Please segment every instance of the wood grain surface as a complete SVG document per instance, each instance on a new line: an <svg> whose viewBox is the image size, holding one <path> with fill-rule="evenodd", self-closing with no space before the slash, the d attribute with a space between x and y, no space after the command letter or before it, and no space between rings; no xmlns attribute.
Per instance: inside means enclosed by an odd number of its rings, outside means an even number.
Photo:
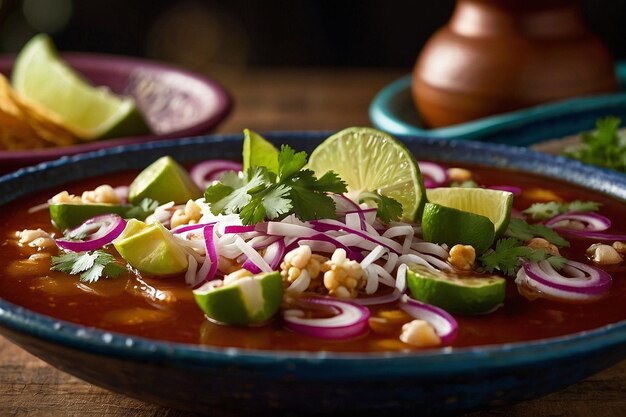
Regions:
<svg viewBox="0 0 626 417"><path fill-rule="evenodd" d="M385 85L402 74L401 70L382 70L352 69L348 70L314 69L301 70L291 69L266 69L242 72L227 72L210 74L219 80L231 91L235 101L234 111L217 132L240 132L246 127L259 131L320 129L331 130L356 125L370 125L367 110L372 97ZM146 403L101 389L55 369L0 337L0 417L11 416L47 417L74 416L120 417L125 416L148 417L191 417L191 414ZM518 417L626 417L626 361L618 365L559 392L534 400L507 407L471 413L464 417L493 417L497 416ZM545 150L554 151L558 145Z"/></svg>

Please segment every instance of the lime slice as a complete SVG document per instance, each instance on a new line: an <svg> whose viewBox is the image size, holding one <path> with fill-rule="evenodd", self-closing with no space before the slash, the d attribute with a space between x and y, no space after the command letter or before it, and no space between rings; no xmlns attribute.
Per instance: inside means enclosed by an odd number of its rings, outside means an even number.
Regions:
<svg viewBox="0 0 626 417"><path fill-rule="evenodd" d="M433 270L420 265L410 265L407 274L407 281L408 287L413 297L426 303L437 306L451 313L464 314L479 314L493 311L504 302L506 286L506 279L493 275L467 275Z"/></svg>
<svg viewBox="0 0 626 417"><path fill-rule="evenodd" d="M50 216L53 223L58 229L63 230L78 226L88 219L95 216L105 214L118 214L123 217L131 206L127 205L99 204L82 204L60 203L58 204L51 204L49 207Z"/></svg>
<svg viewBox="0 0 626 417"><path fill-rule="evenodd" d="M453 246L457 244L472 245L478 254L482 253L486 250L493 244L495 237L495 233L494 226L490 219L485 216L440 205L431 203L426 203L424 209L422 219L422 232L424 240L431 242Z"/></svg>
<svg viewBox="0 0 626 417"><path fill-rule="evenodd" d="M319 176L331 170L338 174L346 183L350 195L356 198L361 192L374 191L398 201L403 207L403 219L407 221L413 221L420 218L425 200L425 189L418 165L413 156L402 143L386 133L371 128L359 127L352 127L339 132L327 139L314 150L309 159L308 166Z"/></svg>
<svg viewBox="0 0 626 417"><path fill-rule="evenodd" d="M124 260L140 272L156 276L165 276L183 273L187 270L188 264L187 256L183 248L177 244L169 231L159 223L150 225L135 219L130 219L120 236L113 241L115 247Z"/></svg>
<svg viewBox="0 0 626 417"><path fill-rule="evenodd" d="M273 144L269 142L257 133L246 128L244 131L243 156L243 172L246 173L251 166L262 166L267 167L269 171L278 174L278 157L279 151L275 148Z"/></svg>
<svg viewBox="0 0 626 417"><path fill-rule="evenodd" d="M105 88L95 88L90 85L60 58L50 38L43 33L31 39L23 48L17 58L12 74L12 85L20 94L57 114L65 126L83 139L130 136L147 133L149 130L143 117L137 108L133 99L117 97Z"/></svg>
<svg viewBox="0 0 626 417"><path fill-rule="evenodd" d="M250 277L240 278L227 285L216 287L210 282L193 291L197 303L204 312L210 319L223 324L242 325L251 325L265 323L277 312L282 302L283 290L282 279L278 271L268 273L263 273Z"/></svg>
<svg viewBox="0 0 626 417"><path fill-rule="evenodd" d="M513 199L513 194L506 191L478 188L441 187L427 190L427 198L429 202L485 216L490 219L494 225L495 231L495 239L499 238L506 231L510 219Z"/></svg>
<svg viewBox="0 0 626 417"><path fill-rule="evenodd" d="M155 200L162 204L173 201L177 204L182 204L186 202L190 199L198 199L201 195L201 191L189 176L188 172L173 159L169 155L158 159L146 168L134 179L129 188L129 202L135 203L147 198Z"/></svg>

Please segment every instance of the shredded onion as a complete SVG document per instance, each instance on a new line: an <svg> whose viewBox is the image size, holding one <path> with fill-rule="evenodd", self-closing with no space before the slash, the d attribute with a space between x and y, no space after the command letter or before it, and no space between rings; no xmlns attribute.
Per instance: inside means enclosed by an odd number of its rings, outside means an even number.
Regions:
<svg viewBox="0 0 626 417"><path fill-rule="evenodd" d="M436 333L440 338L443 345L449 345L453 343L457 336L458 330L458 323L451 315L444 310L439 308L413 299L403 294L399 305L401 309L416 319L423 320L429 323L434 329Z"/></svg>
<svg viewBox="0 0 626 417"><path fill-rule="evenodd" d="M117 214L106 214L93 217L89 219L77 227L69 230L69 234L74 235L87 235L82 239L71 240L61 238L56 240L56 244L63 249L77 252L97 250L110 243L122 233L126 225L126 221Z"/></svg>
<svg viewBox="0 0 626 417"><path fill-rule="evenodd" d="M537 262L525 262L518 272L515 282L523 294L525 290L533 290L535 296L567 300L592 300L600 297L607 293L612 285L612 278L608 273L594 267L575 261L567 260L561 272L555 270L547 260Z"/></svg>
<svg viewBox="0 0 626 417"><path fill-rule="evenodd" d="M191 168L190 173L191 178L201 189L205 189L207 187L214 181L218 179L220 175L226 171L233 171L238 172L242 170L242 164L237 162L226 160L211 160L207 161L201 162Z"/></svg>
<svg viewBox="0 0 626 417"><path fill-rule="evenodd" d="M367 308L357 304L343 300L326 297L308 297L297 300L298 308L290 309L283 311L283 318L288 328L296 332L319 338L332 339L345 339L359 336L367 332L368 326L368 321L370 314ZM307 318L304 308L311 310L330 310L335 313L332 317L318 318Z"/></svg>
<svg viewBox="0 0 626 417"><path fill-rule="evenodd" d="M583 234L586 232L599 232L607 230L611 225L611 219L597 213L587 212L583 213L566 213L558 215L545 222L546 226L557 230L579 234ZM575 221L585 224L585 229L576 229L565 226L559 226L562 224L571 221Z"/></svg>

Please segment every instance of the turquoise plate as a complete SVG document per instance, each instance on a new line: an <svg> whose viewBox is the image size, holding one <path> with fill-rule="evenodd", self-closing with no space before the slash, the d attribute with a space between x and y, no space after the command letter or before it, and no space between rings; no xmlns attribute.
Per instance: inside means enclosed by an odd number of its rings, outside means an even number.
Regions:
<svg viewBox="0 0 626 417"><path fill-rule="evenodd" d="M414 106L411 94L412 75L407 75L391 83L376 95L369 108L370 119L375 127L396 135L426 135L430 137L444 139L471 140L506 144L518 146L526 146L552 139L566 136L593 129L598 118L609 116L616 116L626 120L626 62L621 62L615 67L620 86L620 92L615 94L577 98L532 107L516 111L483 118L474 121L442 128L428 129L420 125L420 117Z"/></svg>

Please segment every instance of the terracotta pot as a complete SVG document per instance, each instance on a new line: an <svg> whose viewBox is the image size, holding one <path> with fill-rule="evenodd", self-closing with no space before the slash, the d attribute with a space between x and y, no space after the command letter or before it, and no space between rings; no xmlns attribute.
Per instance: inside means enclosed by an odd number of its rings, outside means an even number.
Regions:
<svg viewBox="0 0 626 417"><path fill-rule="evenodd" d="M428 41L417 60L413 74L413 96L424 123L431 128L460 123L482 117L575 96L612 92L617 89L613 60L605 47L588 29L582 19L578 2L573 0L458 0L451 20Z"/></svg>

